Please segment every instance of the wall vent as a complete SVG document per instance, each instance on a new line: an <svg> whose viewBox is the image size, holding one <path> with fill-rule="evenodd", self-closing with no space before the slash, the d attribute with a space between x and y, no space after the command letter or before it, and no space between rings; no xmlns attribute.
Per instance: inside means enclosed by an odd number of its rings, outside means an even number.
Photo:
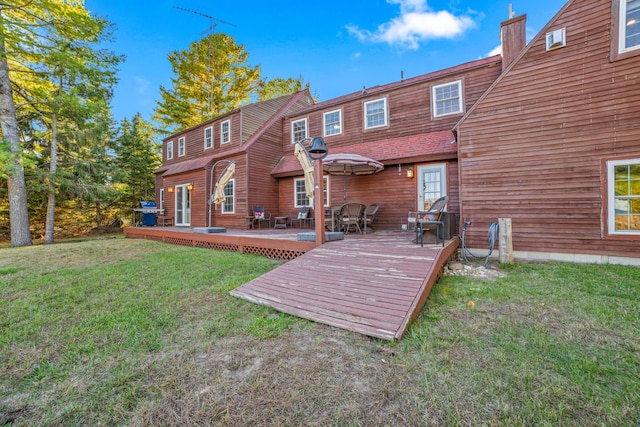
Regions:
<svg viewBox="0 0 640 427"><path fill-rule="evenodd" d="M566 46L566 32L565 28L561 28L563 29L555 30L546 34L546 50L548 51L552 50Z"/></svg>

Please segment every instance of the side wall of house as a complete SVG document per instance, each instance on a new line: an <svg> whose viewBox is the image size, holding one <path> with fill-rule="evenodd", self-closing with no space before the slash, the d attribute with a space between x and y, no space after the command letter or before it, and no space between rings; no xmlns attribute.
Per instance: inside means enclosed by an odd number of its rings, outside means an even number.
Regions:
<svg viewBox="0 0 640 427"><path fill-rule="evenodd" d="M530 258L539 257L531 253L551 254L549 258L566 259L552 254L584 254L583 261L596 260L597 256L640 257L640 236L611 236L607 228L607 189L606 164L607 160L640 158L640 58L636 57L613 62L609 61L611 42L611 0L585 0L572 2L548 27L548 31L566 28L566 47L546 51L544 34L533 41L531 46L461 124L458 129L462 218L473 222L466 240L469 247L487 247L486 236L488 225L501 217L512 218L514 250Z"/></svg>

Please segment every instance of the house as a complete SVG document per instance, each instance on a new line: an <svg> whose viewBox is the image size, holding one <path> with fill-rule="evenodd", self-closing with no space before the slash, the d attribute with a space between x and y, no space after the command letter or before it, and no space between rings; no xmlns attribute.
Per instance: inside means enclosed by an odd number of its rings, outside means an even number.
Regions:
<svg viewBox="0 0 640 427"><path fill-rule="evenodd" d="M214 119L172 135L163 141L163 164L156 172L156 198L158 205L165 210L165 215L173 216L175 226L207 226L212 225L234 228L243 228L253 205L262 205L269 211L278 211L278 181L269 174L281 157L282 135L282 117L313 104L313 100L307 89L297 93L241 107ZM216 180L225 169L223 160L236 161L235 175L225 189L226 201L221 206L208 204Z"/></svg>
<svg viewBox="0 0 640 427"><path fill-rule="evenodd" d="M342 204L347 193L348 200L380 205L375 224L378 229L401 229L409 211L423 209L440 196L449 195L449 210L454 216L459 212L457 154L457 146L452 128L501 73L501 56L493 56L389 84L368 88L344 96L314 104L307 91L247 106L167 138L163 141L163 166L156 171L157 199L168 215L175 215L175 225L198 227L212 225L233 228L243 228L255 205L262 205L271 216L294 216L299 207L312 205L306 196L302 169L294 154L294 143L308 137L323 136L331 153L355 153L378 160L385 165L385 170L375 175L346 177L325 176L325 207ZM208 196L212 190L211 176L218 177L224 167L211 170L222 159L237 161L235 177L226 189L227 201L213 209L211 225L208 222Z"/></svg>
<svg viewBox="0 0 640 427"><path fill-rule="evenodd" d="M497 77L501 70L501 56L494 56L388 84L366 88L350 94L311 105L285 117L283 123L282 158L271 174L279 180L279 210L284 215L310 203L304 192L304 181L300 167L294 155L294 143L306 137L323 136L331 154L343 153L363 155L383 163L386 168L375 175L352 176L325 176L325 207L343 204L345 200L380 205L375 221L375 228L400 230L406 222L408 211L423 210L442 195L448 195L450 202L447 210L455 214L459 211L458 192L457 145L451 129Z"/></svg>
<svg viewBox="0 0 640 427"><path fill-rule="evenodd" d="M499 218L511 218L513 247L516 258L529 259L640 264L640 97L640 0L569 0L550 22L514 59L455 127L458 142L461 218L473 222L467 233L467 246L473 248L486 247L487 226Z"/></svg>

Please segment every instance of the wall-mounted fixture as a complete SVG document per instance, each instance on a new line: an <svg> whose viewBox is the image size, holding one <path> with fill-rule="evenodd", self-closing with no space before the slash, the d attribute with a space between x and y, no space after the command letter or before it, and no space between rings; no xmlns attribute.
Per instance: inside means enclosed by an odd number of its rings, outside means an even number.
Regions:
<svg viewBox="0 0 640 427"><path fill-rule="evenodd" d="M168 193L172 193L174 192L174 188L172 187L168 187L167 190Z"/></svg>
<svg viewBox="0 0 640 427"><path fill-rule="evenodd" d="M189 183L188 185L187 183L187 188L189 191L193 190L194 186L193 183Z"/></svg>
<svg viewBox="0 0 640 427"><path fill-rule="evenodd" d="M414 177L414 173L413 168L411 168L411 167L407 169L406 174L408 178L412 178Z"/></svg>
<svg viewBox="0 0 640 427"><path fill-rule="evenodd" d="M551 32L546 33L546 50L548 51L560 48L566 46L566 28L555 30Z"/></svg>

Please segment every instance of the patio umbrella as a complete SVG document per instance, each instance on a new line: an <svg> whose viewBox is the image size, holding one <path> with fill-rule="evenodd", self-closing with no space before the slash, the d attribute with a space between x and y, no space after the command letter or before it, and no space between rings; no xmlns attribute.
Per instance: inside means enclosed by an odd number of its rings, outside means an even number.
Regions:
<svg viewBox="0 0 640 427"><path fill-rule="evenodd" d="M224 202L225 198L224 189L229 182L233 176L235 172L235 163L230 163L225 169L219 178L216 184L214 191L212 200L214 204L218 205Z"/></svg>
<svg viewBox="0 0 640 427"><path fill-rule="evenodd" d="M313 166L309 158L307 153L304 149L300 144L296 144L294 153L296 157L300 163L304 173L306 197L310 199L313 198L314 192L314 185Z"/></svg>
<svg viewBox="0 0 640 427"><path fill-rule="evenodd" d="M356 154L339 153L337 154L331 154L323 159L323 170L327 173L333 175L344 175L344 202L346 203L347 198L346 185L346 175L364 175L376 173L384 169L384 165L376 160Z"/></svg>

